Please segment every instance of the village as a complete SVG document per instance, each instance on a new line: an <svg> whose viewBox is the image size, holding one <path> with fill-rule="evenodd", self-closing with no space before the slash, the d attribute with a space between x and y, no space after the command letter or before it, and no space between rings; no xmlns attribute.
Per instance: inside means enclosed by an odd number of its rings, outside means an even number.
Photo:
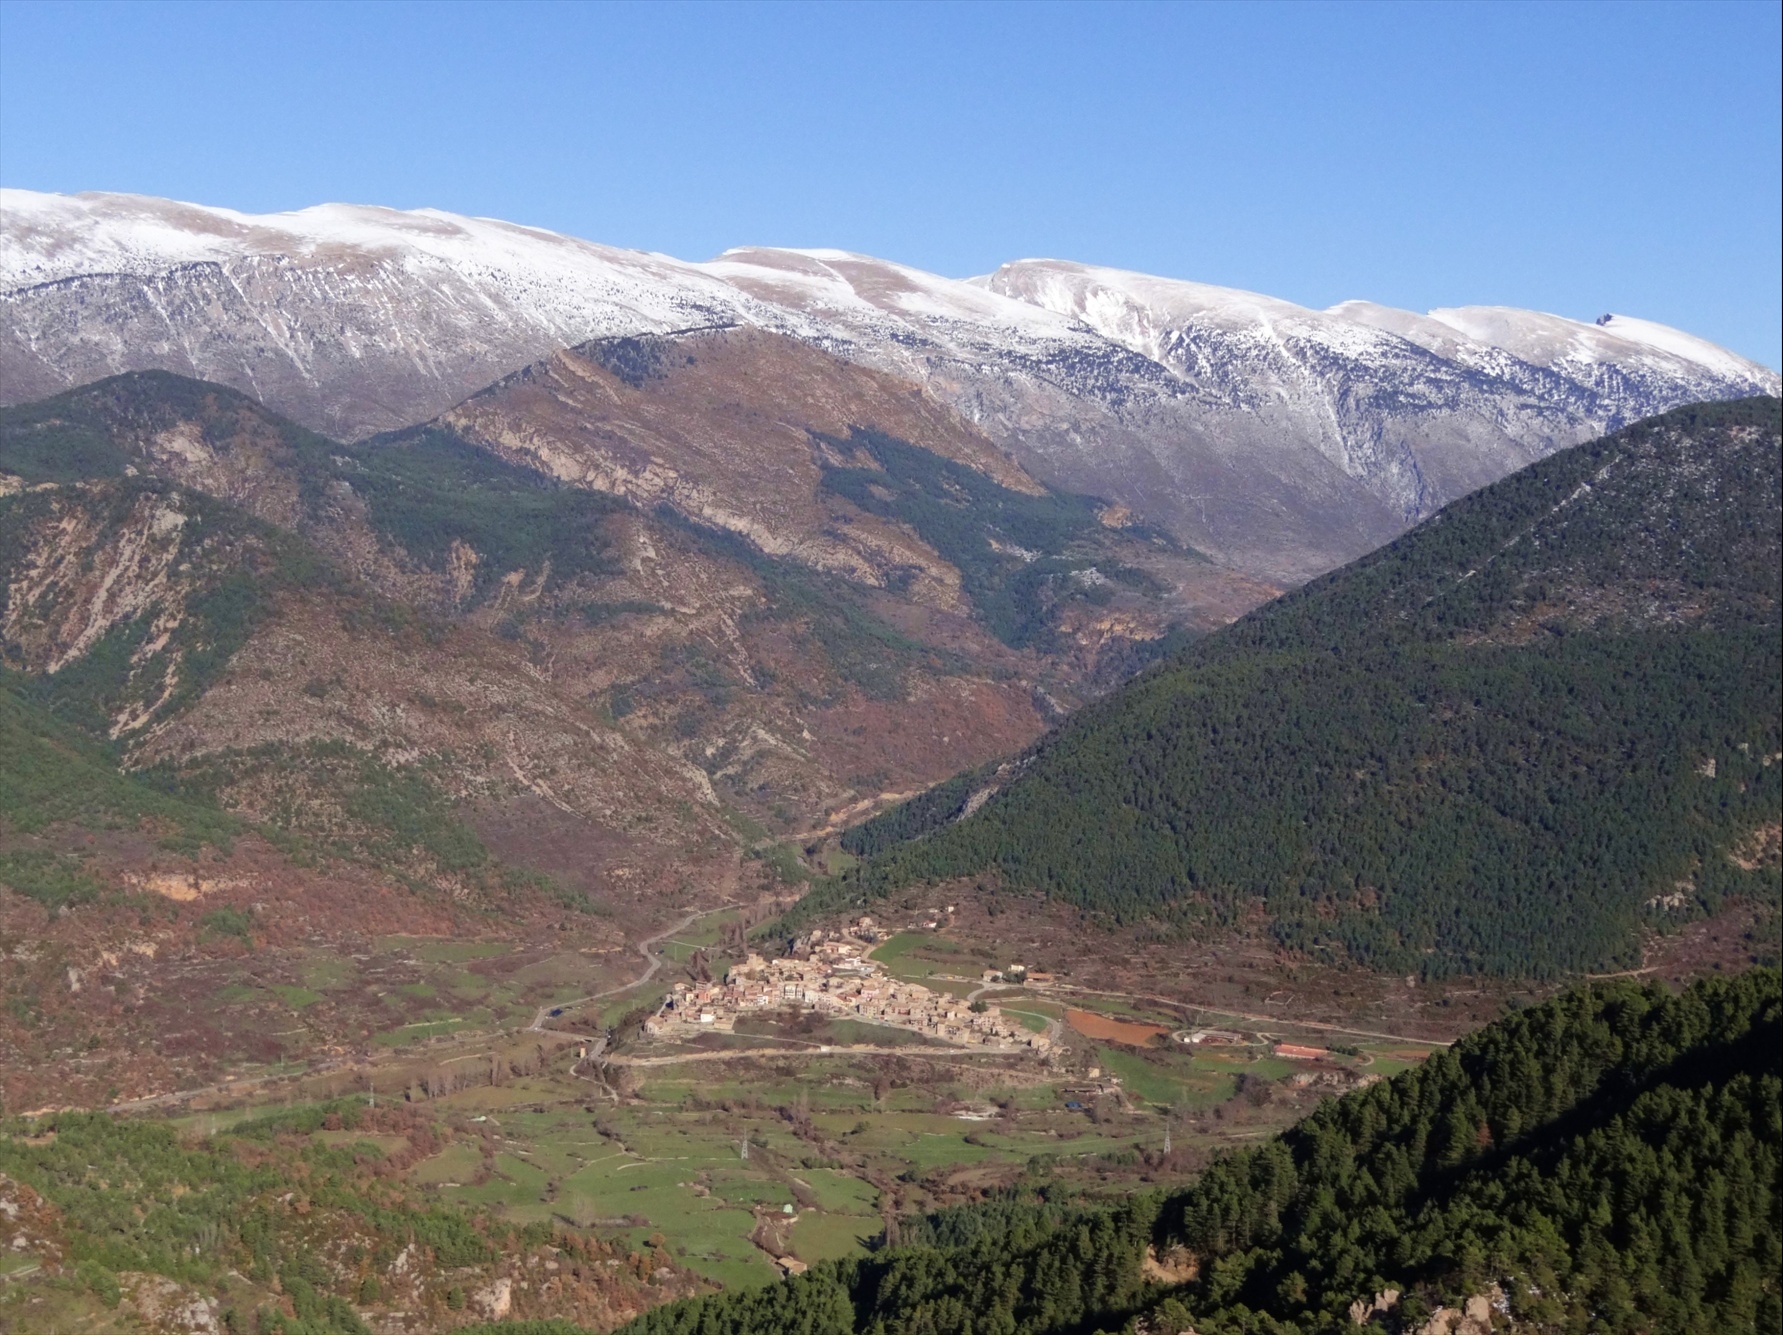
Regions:
<svg viewBox="0 0 1783 1335"><path fill-rule="evenodd" d="M1053 1045L1045 1033L1033 1033L987 1001L967 1002L949 994L893 978L868 954L880 935L872 919L864 917L842 932L813 931L797 939L791 955L770 960L754 953L728 970L722 982L679 982L643 1028L648 1037L673 1039L713 1032L734 1032L739 1018L802 1009L904 1030L954 1045L1046 1053Z"/></svg>

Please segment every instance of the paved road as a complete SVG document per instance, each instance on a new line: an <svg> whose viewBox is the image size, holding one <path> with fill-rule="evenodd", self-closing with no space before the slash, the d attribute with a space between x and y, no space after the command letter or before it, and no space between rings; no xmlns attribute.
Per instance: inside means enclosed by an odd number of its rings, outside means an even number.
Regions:
<svg viewBox="0 0 1783 1335"><path fill-rule="evenodd" d="M563 1010L630 991L646 984L660 971L665 961L655 948L698 920L734 908L733 904L726 903L710 909L693 912L678 922L639 943L637 949L647 962L647 970L631 981L576 1000L540 1008L526 1031L588 1043L588 1051L571 1065L569 1074L591 1079L617 1101L617 1093L601 1078L589 1077L583 1074L591 1065L598 1069L620 1060L605 1056L608 1039L605 1031L596 1036L546 1028L544 1023L552 1010Z"/></svg>
<svg viewBox="0 0 1783 1335"><path fill-rule="evenodd" d="M259 1086L309 1074L327 1068L328 1063L296 1071L284 1070L238 1079L221 1081L210 1085L176 1090L131 1100L115 1102L106 1106L107 1111L136 1111L171 1105L201 1096L215 1094L237 1094Z"/></svg>
<svg viewBox="0 0 1783 1335"><path fill-rule="evenodd" d="M1129 994L1053 983L1047 992L1071 992L1079 995L1111 997L1120 1000L1144 1000L1200 1011L1211 1015L1243 1019L1271 1026L1301 1029L1414 1044L1435 1048L1448 1048L1450 1042L1347 1027L1291 1018L1287 1016L1253 1014L1203 1006L1180 999L1150 994Z"/></svg>
<svg viewBox="0 0 1783 1335"><path fill-rule="evenodd" d="M875 1045L819 1045L807 1050L776 1048L731 1049L650 1057L610 1056L605 1059L608 1065L643 1067L665 1066L689 1062L721 1061L747 1058L828 1057L879 1054L921 1058L986 1057L1009 1057L1022 1055L1029 1050L980 1047L941 1048L910 1045L883 1046Z"/></svg>
<svg viewBox="0 0 1783 1335"><path fill-rule="evenodd" d="M539 1008L525 1032L591 1044L587 1060L616 1065L655 1066L767 1056L881 1054L934 1057L1010 1055L1005 1050L973 1048L929 1048L838 1045L803 1053L784 1048L742 1049L642 1058L605 1055L606 1038L546 1027L552 1009L566 1009L628 992L648 984L661 970L666 960L654 948L699 920L735 907L730 903L695 912L639 943L636 948L648 965L640 975L630 981L581 998ZM1067 993L1129 1001L1148 1001L1271 1026L1292 1028L1442 1048L1450 1046L1449 1042L1269 1015L1230 1011L1154 994L1134 994L1055 983L1046 988L1045 995ZM111 1105L114 1110L139 1110L186 1100L198 1095L222 1092L239 1093L261 1084L289 1077L293 1072L280 1072L194 1089L181 1090ZM969 1000L997 985L981 985L979 980L934 975L936 979L974 984ZM1049 1020L1048 1037L1059 1038L1062 1024Z"/></svg>
<svg viewBox="0 0 1783 1335"><path fill-rule="evenodd" d="M1038 1012L999 1004L999 1009L1013 1013L1029 1015L1044 1020L1044 1036L1050 1044L1056 1044L1063 1038L1063 1021ZM980 983L965 997L968 1005L978 1001L984 993L996 990L1008 990L1014 985L1002 983ZM973 980L947 975L933 975L938 978L967 983Z"/></svg>

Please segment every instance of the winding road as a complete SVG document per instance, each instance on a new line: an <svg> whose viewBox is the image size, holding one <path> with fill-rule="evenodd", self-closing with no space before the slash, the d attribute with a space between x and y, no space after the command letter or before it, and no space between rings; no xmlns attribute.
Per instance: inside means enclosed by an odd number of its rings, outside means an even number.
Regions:
<svg viewBox="0 0 1783 1335"><path fill-rule="evenodd" d="M645 1057L615 1055L605 1058L606 1063L615 1066L656 1067L695 1062L710 1062L752 1058L825 1057L877 1054L926 1059L996 1056L1006 1058L1020 1055L1021 1050L982 1048L947 1048L911 1045L813 1045L809 1051L769 1048L725 1049Z"/></svg>
<svg viewBox="0 0 1783 1335"><path fill-rule="evenodd" d="M624 993L647 984L659 973L666 961L653 948L701 919L734 908L734 904L728 902L712 908L691 913L666 929L638 943L636 948L648 965L642 974L626 983L578 999L539 1007L529 1027L522 1031L577 1041L593 1041L589 1056L598 1057L605 1048L605 1037L548 1028L545 1023L553 1009L561 1010ZM226 1080L203 1086L176 1090L113 1103L108 1108L112 1111L142 1111L189 1101L195 1097L220 1094L236 1095L266 1084L287 1080L296 1075L313 1074L321 1066L311 1065L300 1071L279 1070L239 1079Z"/></svg>
<svg viewBox="0 0 1783 1335"><path fill-rule="evenodd" d="M553 1011L559 1012L591 1002L619 995L645 985L655 977L666 961L654 950L659 944L673 937L695 922L736 907L728 902L712 908L693 912L669 927L638 943L636 949L649 966L643 973L629 982L577 999L541 1006L525 1031L578 1040L589 1040L591 1035L549 1028L545 1023ZM589 1054L597 1057L607 1041L604 1034L595 1038L596 1046Z"/></svg>
<svg viewBox="0 0 1783 1335"><path fill-rule="evenodd" d="M576 1062L579 1069L585 1061L630 1066L660 1066L692 1062L723 1061L747 1057L830 1056L877 1053L927 1057L1008 1056L1006 1051L979 1048L933 1049L868 1045L809 1045L810 1050L802 1053L787 1048L726 1050L655 1057L606 1057L606 1034L593 1035L553 1028L548 1025L551 1014L630 992L653 981L667 962L656 948L700 920L737 907L729 902L693 912L638 943L635 948L647 967L632 980L576 999L540 1006L524 1032L590 1044L586 1057ZM1149 1001L1198 1010L1208 1014L1262 1024L1413 1044L1438 1050L1450 1045L1443 1041L1273 1016L1197 1006L1181 999L1148 994L1133 994L1054 983L1047 990L1049 995L1071 993L1130 1001ZM193 1089L173 1091L112 1104L112 1111L141 1110L188 1100L196 1095L222 1093L240 1094L255 1086L289 1078L293 1072L280 1071ZM1006 985L936 974L934 979L973 984L968 1001ZM1063 1022L1051 1017L1045 1017L1048 1037L1062 1038Z"/></svg>
<svg viewBox="0 0 1783 1335"><path fill-rule="evenodd" d="M1279 1028L1302 1029L1411 1044L1438 1049L1448 1048L1452 1042L1348 1027L1278 1015L1273 1016L1219 1009L1154 994L1131 994L1053 983L1048 992L1070 992L1085 996L1100 996L1130 1001L1139 1000L1165 1004L1181 1009L1195 1010L1209 1015L1246 1020Z"/></svg>

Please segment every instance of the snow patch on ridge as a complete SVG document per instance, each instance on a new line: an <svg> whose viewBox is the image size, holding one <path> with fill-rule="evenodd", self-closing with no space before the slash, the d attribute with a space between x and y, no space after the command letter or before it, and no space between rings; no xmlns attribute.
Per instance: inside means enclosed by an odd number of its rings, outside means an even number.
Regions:
<svg viewBox="0 0 1783 1335"><path fill-rule="evenodd" d="M1544 313L1480 306L1415 313L1355 300L1321 311L1251 292L1051 259L1018 260L982 277L958 280L844 250L743 247L698 264L488 219L337 203L265 216L130 195L61 196L0 190L0 361L6 402L32 398L123 371L155 367L232 384L313 428L350 439L432 418L513 370L591 339L733 324L771 330L905 379L976 425L1040 480L1119 504L1203 551L1276 582L1299 580L1374 547L1451 500L1553 451L1681 403L1780 391L1778 374L1683 332L1618 315L1597 326Z"/></svg>

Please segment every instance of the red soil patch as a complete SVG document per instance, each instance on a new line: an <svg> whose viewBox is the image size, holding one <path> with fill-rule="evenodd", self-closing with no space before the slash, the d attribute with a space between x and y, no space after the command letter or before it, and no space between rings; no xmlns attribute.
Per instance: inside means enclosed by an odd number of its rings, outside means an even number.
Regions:
<svg viewBox="0 0 1783 1335"><path fill-rule="evenodd" d="M1071 1028L1088 1037L1101 1041L1110 1041L1135 1046L1145 1046L1155 1036L1167 1034L1169 1030L1159 1026L1141 1023L1115 1020L1100 1014L1068 1008L1065 1019Z"/></svg>

